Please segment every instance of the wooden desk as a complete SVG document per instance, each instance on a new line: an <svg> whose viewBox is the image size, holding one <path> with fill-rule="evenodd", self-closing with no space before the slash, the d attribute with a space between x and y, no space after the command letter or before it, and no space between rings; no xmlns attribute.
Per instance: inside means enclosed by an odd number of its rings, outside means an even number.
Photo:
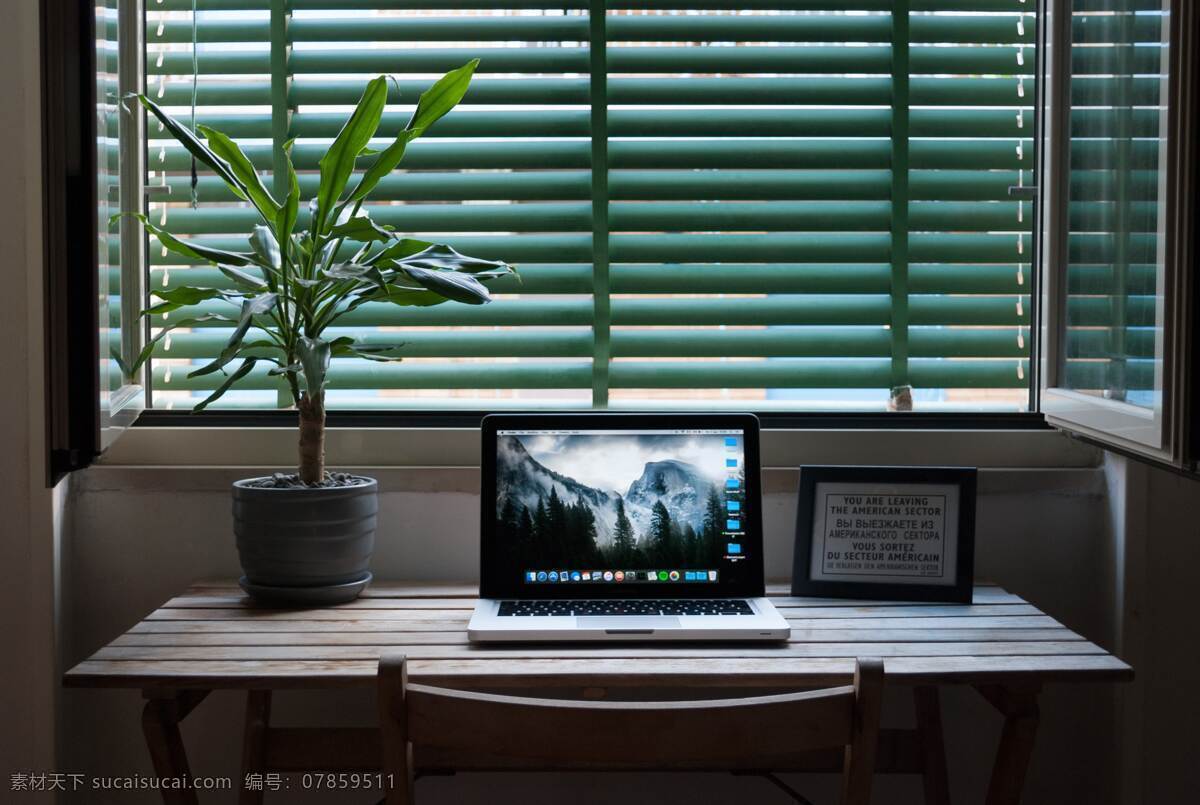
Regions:
<svg viewBox="0 0 1200 805"><path fill-rule="evenodd" d="M993 585L977 586L973 605L910 604L792 598L780 584L769 590L777 607L793 626L790 642L775 645L653 644L482 647L467 643L466 626L477 591L467 585L376 582L356 603L316 610L255 609L232 582L196 584L64 675L67 686L142 689L144 694L143 728L157 774L169 778L190 775L178 724L212 690L248 690L243 773L379 769L379 743L376 729L274 728L270 726L271 691L278 689L374 688L381 651L406 653L411 678L422 683L474 689L555 689L564 695L619 698L624 695L689 697L720 688L727 696L847 684L857 656L885 658L887 683L912 688L918 723L912 728L883 730L877 771L922 774L929 805L949 803L937 686L971 684L1005 719L987 797L988 805L1018 802L1038 723L1037 697L1045 683L1128 681L1133 669L1013 594ZM421 771L517 769L514 765L487 758L419 755L415 762ZM765 758L753 771L824 771L840 769L840 756ZM194 791L163 791L166 803L197 803ZM261 802L261 792L243 791L242 802ZM621 768L653 768L653 760ZM582 759L576 769L595 769Z"/></svg>

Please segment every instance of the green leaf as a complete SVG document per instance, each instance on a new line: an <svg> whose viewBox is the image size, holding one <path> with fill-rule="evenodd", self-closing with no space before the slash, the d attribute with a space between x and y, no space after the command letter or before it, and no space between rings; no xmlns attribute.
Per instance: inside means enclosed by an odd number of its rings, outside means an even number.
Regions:
<svg viewBox="0 0 1200 805"><path fill-rule="evenodd" d="M283 147L289 186L288 194L276 215L275 221L277 234L280 242L286 243L290 238L298 217L298 213L300 190L298 183L298 178L291 157L290 141Z"/></svg>
<svg viewBox="0 0 1200 805"><path fill-rule="evenodd" d="M334 220L334 226L341 226L348 222L354 214L354 210L344 205L339 208Z"/></svg>
<svg viewBox="0 0 1200 805"><path fill-rule="evenodd" d="M354 310L364 304L371 302L385 302L403 306L417 306L422 307L438 305L449 301L446 297L434 292L419 287L415 288L404 287L389 283L384 290L378 289L373 289L369 292L350 297L350 302L346 307L339 311L330 319L330 323L344 314Z"/></svg>
<svg viewBox="0 0 1200 805"><path fill-rule="evenodd" d="M485 273L495 276L512 273L511 266L503 262L486 260L461 254L451 247L443 244L432 245L420 252L396 260L398 268L417 268L434 271L453 271L471 274L481 274Z"/></svg>
<svg viewBox="0 0 1200 805"><path fill-rule="evenodd" d="M301 336L296 344L296 350L302 366L307 389L307 393L310 398L319 398L324 389L332 352L330 342L306 336Z"/></svg>
<svg viewBox="0 0 1200 805"><path fill-rule="evenodd" d="M217 265L220 271L237 285L245 290L256 291L262 290L267 288L267 284L261 279L247 272L234 267L223 265Z"/></svg>
<svg viewBox="0 0 1200 805"><path fill-rule="evenodd" d="M402 344L374 345L361 345L355 344L350 350L351 356L379 362L399 362L403 360L402 356L394 355L386 355L385 353L399 349L403 346Z"/></svg>
<svg viewBox="0 0 1200 805"><path fill-rule="evenodd" d="M359 249L347 262L356 263L363 263L364 259L369 252L372 245L370 242L365 242Z"/></svg>
<svg viewBox="0 0 1200 805"><path fill-rule="evenodd" d="M228 299L237 295L213 288L177 287L177 288L152 291L153 295L164 300L145 309L142 315L167 313L183 307L197 304L201 302L216 298Z"/></svg>
<svg viewBox="0 0 1200 805"><path fill-rule="evenodd" d="M250 201L257 207L260 213L268 221L273 221L279 206L262 182L254 166L237 144L225 134L200 123L196 128L205 138L214 154L227 162L232 172L242 184Z"/></svg>
<svg viewBox="0 0 1200 805"><path fill-rule="evenodd" d="M375 301L388 302L402 306L433 306L449 301L447 297L433 291L422 289L415 289L389 284L386 292L376 291L367 298L362 298L360 303L368 301ZM352 304L351 309L357 305Z"/></svg>
<svg viewBox="0 0 1200 805"><path fill-rule="evenodd" d="M194 133L168 115L145 95L138 94L137 97L144 107L149 110L180 143L198 160L214 171L230 188L239 199L248 200L248 190L232 170L230 165L196 137Z"/></svg>
<svg viewBox="0 0 1200 805"><path fill-rule="evenodd" d="M294 233L291 239L292 243L293 255L291 262L294 264L301 264L307 261L311 253L312 245L312 241L308 230L304 230L299 233Z"/></svg>
<svg viewBox="0 0 1200 805"><path fill-rule="evenodd" d="M336 280L355 280L370 284L382 291L386 291L387 281L377 267L350 263L340 263L323 270L323 275Z"/></svg>
<svg viewBox="0 0 1200 805"><path fill-rule="evenodd" d="M126 374L130 376L140 368L151 355L156 344L174 329L182 327L191 328L210 321L217 321L232 322L234 319L222 314L211 313L175 322L163 327L160 332L146 343Z"/></svg>
<svg viewBox="0 0 1200 805"><path fill-rule="evenodd" d="M387 82L382 76L371 80L352 114L320 161L320 179L317 198L317 210L313 219L312 230L317 235L324 234L327 220L353 171L358 153L366 147L378 128L387 97Z"/></svg>
<svg viewBox="0 0 1200 805"><path fill-rule="evenodd" d="M383 260L399 260L419 253L436 246L430 242L416 239L404 238L388 246L363 262L367 264L375 264Z"/></svg>
<svg viewBox="0 0 1200 805"><path fill-rule="evenodd" d="M464 97L479 61L475 59L463 66L446 74L420 96L416 110L405 128L365 172L349 197L347 203L354 203L366 198L382 180L394 170L402 160L408 144L421 135L432 125L456 106Z"/></svg>
<svg viewBox="0 0 1200 805"><path fill-rule="evenodd" d="M355 342L355 338L348 336L341 336L330 341L331 353L332 357L339 357L349 355Z"/></svg>
<svg viewBox="0 0 1200 805"><path fill-rule="evenodd" d="M268 312L277 304L278 296L274 293L264 293L254 297L243 300L241 311L234 329L220 355L210 363L188 374L189 379L206 375L221 369L229 362L235 358L245 336L253 322L253 317Z"/></svg>
<svg viewBox="0 0 1200 805"><path fill-rule="evenodd" d="M132 378L133 370L125 361L120 351L114 346L110 348L110 357L118 366L124 378Z"/></svg>
<svg viewBox="0 0 1200 805"><path fill-rule="evenodd" d="M297 363L296 364L284 365L279 365L269 370L268 375L271 376L280 376L288 374L297 374L302 370L302 366Z"/></svg>
<svg viewBox="0 0 1200 805"><path fill-rule="evenodd" d="M485 304L491 301L491 295L485 286L472 276L452 271L438 271L404 265L401 270L425 288L451 300L469 304Z"/></svg>
<svg viewBox="0 0 1200 805"><path fill-rule="evenodd" d="M239 351L239 357L246 357L249 351L267 349L282 350L281 345L275 341L264 339L242 344ZM265 357L259 355L253 357Z"/></svg>
<svg viewBox="0 0 1200 805"><path fill-rule="evenodd" d="M210 404L222 396L233 385L248 374L253 368L259 359L251 357L244 360L241 366L232 374L226 377L222 384L208 397L196 405L193 409L193 413L197 413L203 410Z"/></svg>
<svg viewBox="0 0 1200 805"><path fill-rule="evenodd" d="M405 129L418 132L418 136L457 105L465 95L470 84L473 75L479 63L479 59L474 59L461 67L447 73L428 90L421 95L416 109Z"/></svg>
<svg viewBox="0 0 1200 805"><path fill-rule="evenodd" d="M256 225L249 240L253 252L259 259L260 264L277 272L281 270L282 259L278 241L270 228L264 225Z"/></svg>
<svg viewBox="0 0 1200 805"><path fill-rule="evenodd" d="M202 260L215 264L226 263L238 266L245 266L257 263L254 255L227 251L204 246L194 241L182 241L149 221L145 215L138 213L130 213L135 217L139 219L150 233L154 235L164 247L176 253L189 258Z"/></svg>
<svg viewBox="0 0 1200 805"><path fill-rule="evenodd" d="M377 224L367 214L361 214L331 228L330 237L343 238L362 243L374 241L392 241L397 237L393 232Z"/></svg>
<svg viewBox="0 0 1200 805"><path fill-rule="evenodd" d="M391 173L403 159L408 143L420 135L420 131L406 130L401 133L380 155L364 173L348 198L347 203L354 203L365 199L381 180Z"/></svg>
<svg viewBox="0 0 1200 805"><path fill-rule="evenodd" d="M321 272L332 279L360 279L369 271L375 267L347 262L336 264L326 269Z"/></svg>

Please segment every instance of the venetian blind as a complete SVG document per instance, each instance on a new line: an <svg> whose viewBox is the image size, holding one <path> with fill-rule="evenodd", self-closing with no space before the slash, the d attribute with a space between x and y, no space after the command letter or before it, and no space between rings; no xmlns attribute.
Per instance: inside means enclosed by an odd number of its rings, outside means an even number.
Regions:
<svg viewBox="0 0 1200 805"><path fill-rule="evenodd" d="M517 263L521 277L492 285L497 301L482 308L451 303L425 309L366 304L342 321L387 343L403 341L407 360L396 365L337 358L331 372L330 406L431 408L728 406L755 410L880 407L895 387L912 386L916 409L1026 407L1028 384L1031 205L1008 190L1032 183L1034 3L1020 0L916 0L911 1L640 0L548 3L540 0L201 0L193 29L192 0L150 0L147 23L149 93L186 121L196 78L196 119L235 136L266 174L272 171L274 147L292 137L303 190L315 189L317 161L370 76L396 77L382 131L403 125L420 91L442 72L479 57L478 75L462 105L411 147L401 169L381 184L370 205L372 217L406 234L447 242L464 252ZM241 249L255 214L202 173L193 209L187 155L150 125L149 182L171 188L152 196L151 217L174 232ZM186 377L190 363L210 360L226 338L218 327L174 332L154 356L154 404L184 406L219 379ZM184 265L151 242L150 288L221 280L215 269ZM228 405L273 406L278 382L263 373L226 398Z"/></svg>

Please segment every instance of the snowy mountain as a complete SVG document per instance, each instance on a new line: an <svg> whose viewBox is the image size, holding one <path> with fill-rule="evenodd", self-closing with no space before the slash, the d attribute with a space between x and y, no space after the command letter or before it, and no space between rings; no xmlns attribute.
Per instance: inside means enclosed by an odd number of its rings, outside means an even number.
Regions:
<svg viewBox="0 0 1200 805"><path fill-rule="evenodd" d="M523 505L536 510L539 496L547 500L552 487L564 502L572 503L581 498L589 504L595 515L598 545L604 546L610 543L615 529L617 494L594 488L549 469L532 457L517 437L508 436L499 438L497 456L497 512L502 508L506 499L511 498L518 507ZM714 485L693 465L675 459L645 463L641 476L631 483L625 496L626 511L639 540L648 532L653 505L660 499L668 510L673 522L689 524L698 531L702 529L707 498Z"/></svg>
<svg viewBox="0 0 1200 805"><path fill-rule="evenodd" d="M584 484L547 468L531 456L519 439L511 436L499 437L497 453L497 512L501 509L506 498L512 498L516 504L528 506L531 511L536 509L539 496L544 500L548 498L552 487L564 502L571 503L582 497L595 511L598 543L605 544L610 541L616 518L615 510L616 498L608 493Z"/></svg>
<svg viewBox="0 0 1200 805"><path fill-rule="evenodd" d="M645 533L649 526L651 510L655 503L661 499L675 523L688 523L697 531L702 530L707 500L713 484L693 465L675 459L646 463L641 476L631 484L625 496L627 508L637 534Z"/></svg>

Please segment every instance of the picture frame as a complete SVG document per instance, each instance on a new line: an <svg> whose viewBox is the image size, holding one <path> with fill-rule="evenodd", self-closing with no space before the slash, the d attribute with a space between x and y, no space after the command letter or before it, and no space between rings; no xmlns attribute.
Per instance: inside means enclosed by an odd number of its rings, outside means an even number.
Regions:
<svg viewBox="0 0 1200 805"><path fill-rule="evenodd" d="M977 469L964 467L802 466L800 474L792 584L793 596L970 603L973 596Z"/></svg>

